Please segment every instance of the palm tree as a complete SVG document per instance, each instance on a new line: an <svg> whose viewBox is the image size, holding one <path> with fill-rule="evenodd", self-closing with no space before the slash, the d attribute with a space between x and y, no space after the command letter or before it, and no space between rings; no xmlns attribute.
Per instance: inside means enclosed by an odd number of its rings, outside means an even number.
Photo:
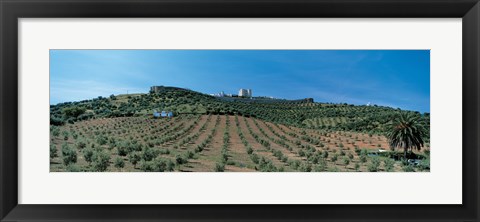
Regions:
<svg viewBox="0 0 480 222"><path fill-rule="evenodd" d="M424 146L424 142L423 138L427 135L427 131L423 125L420 115L410 112L404 112L397 115L389 125L389 130L387 134L390 146L394 151L396 147L397 148L404 148L404 158L407 159L407 152L414 148L419 150Z"/></svg>

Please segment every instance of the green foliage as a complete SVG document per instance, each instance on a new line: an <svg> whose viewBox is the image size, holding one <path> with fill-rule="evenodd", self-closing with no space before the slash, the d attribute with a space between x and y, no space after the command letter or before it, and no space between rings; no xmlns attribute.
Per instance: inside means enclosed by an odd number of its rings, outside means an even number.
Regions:
<svg viewBox="0 0 480 222"><path fill-rule="evenodd" d="M251 146L248 146L247 149L247 154L252 154L253 152L253 150Z"/></svg>
<svg viewBox="0 0 480 222"><path fill-rule="evenodd" d="M345 165L346 168L347 166L350 162L350 159L348 157L344 156L343 158L343 162Z"/></svg>
<svg viewBox="0 0 480 222"><path fill-rule="evenodd" d="M101 172L107 171L106 170L110 164L110 156L108 153L99 150L99 151L94 152L93 157L93 163L92 168L93 166L94 171Z"/></svg>
<svg viewBox="0 0 480 222"><path fill-rule="evenodd" d="M331 159L332 162L336 162L338 158L338 155L336 154L332 156Z"/></svg>
<svg viewBox="0 0 480 222"><path fill-rule="evenodd" d="M94 152L91 148L87 148L82 151L84 158L86 161L86 163L87 161L90 165L93 160L93 156Z"/></svg>
<svg viewBox="0 0 480 222"><path fill-rule="evenodd" d="M215 165L214 170L216 172L224 172L225 168L225 164L221 162L217 162Z"/></svg>
<svg viewBox="0 0 480 222"><path fill-rule="evenodd" d="M430 159L429 157L423 160L421 160L420 164L418 166L419 169L422 170L429 170L430 168Z"/></svg>
<svg viewBox="0 0 480 222"><path fill-rule="evenodd" d="M367 161L367 156L362 154L360 157L360 162L362 163L366 163Z"/></svg>
<svg viewBox="0 0 480 222"><path fill-rule="evenodd" d="M176 163L179 164L184 164L188 162L188 159L183 156L177 154L175 158Z"/></svg>
<svg viewBox="0 0 480 222"><path fill-rule="evenodd" d="M76 144L76 148L79 149L84 149L86 147L86 143L83 141L78 141Z"/></svg>
<svg viewBox="0 0 480 222"><path fill-rule="evenodd" d="M73 163L76 163L77 161L77 154L75 150L71 148L68 144L64 143L62 146L62 150L63 162L65 166L67 166Z"/></svg>
<svg viewBox="0 0 480 222"><path fill-rule="evenodd" d="M168 88L160 93L135 95L130 97L122 96L101 97L84 101L63 103L50 106L51 120L58 118L65 122L79 121L85 118L99 118L121 117L114 120L101 120L101 124L87 126L87 130L77 131L80 127L84 127L82 123L69 124L59 127L52 123L50 129L53 143L58 143L58 139L65 139L75 151L80 150L88 163L94 163L93 153L104 150L115 159L116 153L123 161L127 155L134 166L143 159L144 170L165 171L168 164L167 154L171 165L180 171L180 164L187 163L190 158L203 158L204 153L200 153L220 137L219 132L207 132L205 124L197 131L196 123L205 123L204 118L200 122L200 117L195 120L187 112L215 114L235 114L236 124L240 138L248 155L259 171L274 172L285 170L284 165L290 171L325 171L329 158L338 165L341 161L346 167L353 162L358 165L369 161L367 149L361 150L357 147L369 142L368 147L376 146L388 130L396 115L414 116L418 121L419 128L425 129L425 133L416 138L429 145L429 115L383 107L356 106L344 104L329 104L304 101L241 99L217 98L182 89L172 89ZM220 156L216 156L222 164L235 164L239 167L255 167L241 160L233 160L236 156L230 140L231 126L223 132L223 142ZM153 109L165 109L177 112L178 116L171 119L162 119L144 118L146 114L150 115ZM429 170L429 155L414 153L423 161L413 170ZM247 120L252 126L246 125L251 134L242 131L237 118L242 116L255 118ZM244 134L263 146L257 153L245 138ZM264 149L277 159L264 158ZM359 157L358 164L351 151L352 145ZM392 158L389 152L381 152L381 158ZM101 125L115 123L114 128L105 128ZM365 138L352 132L359 132L372 138ZM389 163L384 162L385 170L389 171ZM370 166L369 169L377 171L379 167ZM92 170L94 165L82 169ZM139 118L122 118L135 115ZM302 158L291 156L298 153ZM199 137L205 140L198 143ZM70 165L72 161L68 160L66 165ZM205 138L201 133L209 134ZM138 125L140 121L144 128ZM292 159L302 159L297 162ZM112 164L116 164L118 157ZM133 132L129 135L130 128Z"/></svg>
<svg viewBox="0 0 480 222"><path fill-rule="evenodd" d="M68 164L70 165L66 166L66 171L69 172L80 172L82 171L80 167L75 164Z"/></svg>
<svg viewBox="0 0 480 222"><path fill-rule="evenodd" d="M145 172L153 172L154 170L154 166L152 162L148 161L146 161L142 159L140 162L140 169Z"/></svg>
<svg viewBox="0 0 480 222"><path fill-rule="evenodd" d="M107 144L107 138L103 135L98 135L96 140L99 145L103 145Z"/></svg>
<svg viewBox="0 0 480 222"><path fill-rule="evenodd" d="M161 172L172 171L174 170L174 163L170 160L159 158L158 158L154 160L152 164L153 171L157 172Z"/></svg>
<svg viewBox="0 0 480 222"><path fill-rule="evenodd" d="M116 159L115 157L114 166L119 169L121 168L124 168L125 164L124 160L122 158L118 157Z"/></svg>
<svg viewBox="0 0 480 222"><path fill-rule="evenodd" d="M385 167L385 171L389 172L393 171L394 167L394 165L395 161L391 159L385 159L384 162Z"/></svg>
<svg viewBox="0 0 480 222"><path fill-rule="evenodd" d="M118 104L119 96L111 96L107 98L100 97L95 99L76 102L61 103L50 107L51 125L61 125L63 121L76 121L91 118L130 116L149 110L157 109L160 102L163 107L179 114L186 113L209 114L234 114L250 117L255 117L259 119L275 123L299 127L306 127L316 129L367 132L371 135L386 133L385 128L397 113L411 113L418 116L422 121L422 126L429 129L429 115L421 115L415 112L398 110L393 108L377 106L357 106L346 104L315 103L310 99L290 100L259 98L248 99L242 98L218 98L189 90L172 87L166 87L159 93L143 94L128 98L127 102ZM302 135L307 135L302 130ZM85 111L88 106L89 112Z"/></svg>
<svg viewBox="0 0 480 222"><path fill-rule="evenodd" d="M351 153L349 153L348 156L349 159L352 160L354 159L354 155Z"/></svg>
<svg viewBox="0 0 480 222"><path fill-rule="evenodd" d="M388 130L387 135L391 149L400 148L404 149L404 157L407 158L407 151L414 149L420 150L424 145L424 138L428 137L428 131L425 126L424 121L419 114L413 113L399 113L388 126Z"/></svg>
<svg viewBox="0 0 480 222"><path fill-rule="evenodd" d="M141 155L137 152L133 152L129 154L128 157L129 160L134 166L135 169L137 163L142 159Z"/></svg>
<svg viewBox="0 0 480 222"><path fill-rule="evenodd" d="M407 165L403 165L402 168L404 172L415 172L415 171L414 167L408 164Z"/></svg>
<svg viewBox="0 0 480 222"><path fill-rule="evenodd" d="M159 154L159 152L151 148L147 147L143 150L142 154L142 158L146 161L150 161L157 157Z"/></svg>
<svg viewBox="0 0 480 222"><path fill-rule="evenodd" d="M68 140L69 136L69 133L67 131L63 131L62 134L64 138L64 140Z"/></svg>
<svg viewBox="0 0 480 222"><path fill-rule="evenodd" d="M75 119L82 114L85 113L86 109L84 107L74 106L70 106L72 107L67 107L62 109L61 112L64 116L64 119L75 118Z"/></svg>
<svg viewBox="0 0 480 222"><path fill-rule="evenodd" d="M56 157L58 157L57 151L57 147L55 145L51 144L50 147L50 159L52 159Z"/></svg>
<svg viewBox="0 0 480 222"><path fill-rule="evenodd" d="M380 159L376 157L375 157L373 158L372 158L370 163L368 164L367 169L370 172L377 172L379 169L380 163Z"/></svg>
<svg viewBox="0 0 480 222"><path fill-rule="evenodd" d="M321 159L315 167L314 170L316 172L321 172L325 171L327 166L325 160Z"/></svg>
<svg viewBox="0 0 480 222"><path fill-rule="evenodd" d="M58 137L60 133L59 127L53 126L51 128L52 134L54 137Z"/></svg>

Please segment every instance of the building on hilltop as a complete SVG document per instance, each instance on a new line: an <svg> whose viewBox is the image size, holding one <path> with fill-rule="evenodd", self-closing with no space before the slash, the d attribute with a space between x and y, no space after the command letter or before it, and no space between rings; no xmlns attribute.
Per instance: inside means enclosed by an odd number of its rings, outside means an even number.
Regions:
<svg viewBox="0 0 480 222"><path fill-rule="evenodd" d="M252 97L252 90L250 89L240 89L238 95L240 97Z"/></svg>
<svg viewBox="0 0 480 222"><path fill-rule="evenodd" d="M167 90L172 90L187 91L191 91L191 90L187 88L183 88L170 86L166 86L160 85L162 86L151 86L150 89L150 93L160 93Z"/></svg>
<svg viewBox="0 0 480 222"><path fill-rule="evenodd" d="M166 88L163 86L151 86L150 88L150 92L153 93L158 93L164 90Z"/></svg>

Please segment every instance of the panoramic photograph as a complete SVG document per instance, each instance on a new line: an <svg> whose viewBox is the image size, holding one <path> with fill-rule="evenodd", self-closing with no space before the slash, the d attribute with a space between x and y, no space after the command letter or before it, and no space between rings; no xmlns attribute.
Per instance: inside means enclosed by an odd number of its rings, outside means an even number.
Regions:
<svg viewBox="0 0 480 222"><path fill-rule="evenodd" d="M281 172L341 173L346 172L430 172L430 50L50 50L50 172Z"/></svg>

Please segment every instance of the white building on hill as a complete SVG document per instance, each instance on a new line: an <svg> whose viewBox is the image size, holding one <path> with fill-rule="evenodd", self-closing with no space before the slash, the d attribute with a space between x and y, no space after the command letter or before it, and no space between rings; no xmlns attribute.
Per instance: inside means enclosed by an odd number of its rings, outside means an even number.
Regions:
<svg viewBox="0 0 480 222"><path fill-rule="evenodd" d="M252 90L250 89L240 89L238 95L240 97L252 97Z"/></svg>

